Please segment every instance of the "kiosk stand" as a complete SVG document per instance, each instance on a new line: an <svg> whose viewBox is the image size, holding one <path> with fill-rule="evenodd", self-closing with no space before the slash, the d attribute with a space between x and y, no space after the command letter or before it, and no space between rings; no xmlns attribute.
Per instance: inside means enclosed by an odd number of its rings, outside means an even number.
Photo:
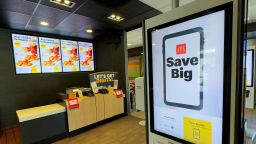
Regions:
<svg viewBox="0 0 256 144"><path fill-rule="evenodd" d="M145 32L146 74L145 78L146 86L146 95L147 102L146 106L147 118L147 140L149 144L189 143L204 144L229 144L240 143L239 138L241 127L241 117L239 109L240 105L238 102L242 94L242 53L240 49L242 35L240 29L242 23L243 17L240 12L242 7L242 1L238 0L198 0L192 3L172 10L168 12L145 21L144 28Z"/></svg>

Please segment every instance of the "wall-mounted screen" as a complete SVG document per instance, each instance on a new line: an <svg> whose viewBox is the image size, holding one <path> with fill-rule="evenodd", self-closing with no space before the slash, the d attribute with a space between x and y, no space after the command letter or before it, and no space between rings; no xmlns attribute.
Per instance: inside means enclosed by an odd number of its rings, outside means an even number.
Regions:
<svg viewBox="0 0 256 144"><path fill-rule="evenodd" d="M88 71L94 71L95 67L94 66L94 55L93 44L89 42L82 42L52 38L27 35L19 34L12 34L13 51L16 71L16 74L44 73L54 73L65 72Z"/></svg>
<svg viewBox="0 0 256 144"><path fill-rule="evenodd" d="M253 87L253 77L254 61L254 51L253 49L249 49L248 51L247 49L246 62L246 86L249 87Z"/></svg>
<svg viewBox="0 0 256 144"><path fill-rule="evenodd" d="M39 42L41 58L42 69L42 73L49 73L58 72L62 72L61 54L60 51L60 40L58 39L42 37L39 37Z"/></svg>
<svg viewBox="0 0 256 144"><path fill-rule="evenodd" d="M63 40L61 40L61 44L62 60L63 72L74 72L79 71L79 64L78 49L78 45L77 41Z"/></svg>
<svg viewBox="0 0 256 144"><path fill-rule="evenodd" d="M38 37L34 36L25 35L17 34L12 34L13 49L14 55L15 64L16 70L16 74L24 74L37 73L41 73L41 72L40 53L38 45Z"/></svg>
<svg viewBox="0 0 256 144"><path fill-rule="evenodd" d="M93 71L94 69L94 64L93 49L93 45L92 43L84 42L78 42L79 50L80 67L80 71Z"/></svg>
<svg viewBox="0 0 256 144"><path fill-rule="evenodd" d="M185 143L222 144L226 128L225 130L224 126L230 123L225 119L229 117L224 108L228 104L226 99L229 95L225 93L228 88L223 81L230 81L227 73L229 66L225 63L231 58L225 50L231 50L230 38L231 40L230 28L226 27L231 20L229 19L232 14L230 5L225 5L211 10L207 12L203 12L181 19L174 21L152 28L148 30L149 46L149 65L150 112L151 132Z"/></svg>

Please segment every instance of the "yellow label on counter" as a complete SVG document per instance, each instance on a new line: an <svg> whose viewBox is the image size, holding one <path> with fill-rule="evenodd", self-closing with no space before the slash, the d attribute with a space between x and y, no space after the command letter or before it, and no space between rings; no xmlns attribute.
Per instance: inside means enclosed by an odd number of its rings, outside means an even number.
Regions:
<svg viewBox="0 0 256 144"><path fill-rule="evenodd" d="M191 142L198 144L212 144L212 123L210 122L205 121L192 118L186 117L184 117L184 139Z"/></svg>

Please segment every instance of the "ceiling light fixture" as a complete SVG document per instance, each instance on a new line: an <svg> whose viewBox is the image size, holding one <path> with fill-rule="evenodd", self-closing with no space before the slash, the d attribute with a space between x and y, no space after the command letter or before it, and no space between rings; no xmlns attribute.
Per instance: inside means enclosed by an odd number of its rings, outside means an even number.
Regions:
<svg viewBox="0 0 256 144"><path fill-rule="evenodd" d="M115 18L116 16L117 15L113 14L112 13L111 18Z"/></svg>
<svg viewBox="0 0 256 144"><path fill-rule="evenodd" d="M142 52L141 54L143 55L145 53Z"/></svg>
<svg viewBox="0 0 256 144"><path fill-rule="evenodd" d="M68 5L71 3L69 0L64 0L64 3Z"/></svg>
<svg viewBox="0 0 256 144"><path fill-rule="evenodd" d="M119 16L117 16L116 19L119 20L122 18Z"/></svg>
<svg viewBox="0 0 256 144"><path fill-rule="evenodd" d="M72 8L74 7L76 3L70 0L50 0L50 2L63 6L67 7Z"/></svg>
<svg viewBox="0 0 256 144"><path fill-rule="evenodd" d="M86 32L88 33L92 33L94 31L91 29L87 29Z"/></svg>
<svg viewBox="0 0 256 144"><path fill-rule="evenodd" d="M126 45L130 46L133 45L129 43Z"/></svg>
<svg viewBox="0 0 256 144"><path fill-rule="evenodd" d="M48 22L44 21L42 21L41 20L40 25L44 26L48 26L49 25Z"/></svg>
<svg viewBox="0 0 256 144"><path fill-rule="evenodd" d="M115 14L110 14L107 18L114 21L119 22L125 19L119 15Z"/></svg>

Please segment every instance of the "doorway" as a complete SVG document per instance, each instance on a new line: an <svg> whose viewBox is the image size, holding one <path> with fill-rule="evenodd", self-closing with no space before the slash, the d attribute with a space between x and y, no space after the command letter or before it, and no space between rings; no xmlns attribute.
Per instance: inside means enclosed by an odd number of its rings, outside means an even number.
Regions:
<svg viewBox="0 0 256 144"><path fill-rule="evenodd" d="M140 122L144 125L145 121L145 113L144 92L144 59L143 54L144 56L143 49L143 41L142 34L143 36L142 27L140 27L133 30L127 32L127 36L128 66L129 87L130 105L130 111L131 116L137 117L141 119L144 122Z"/></svg>

